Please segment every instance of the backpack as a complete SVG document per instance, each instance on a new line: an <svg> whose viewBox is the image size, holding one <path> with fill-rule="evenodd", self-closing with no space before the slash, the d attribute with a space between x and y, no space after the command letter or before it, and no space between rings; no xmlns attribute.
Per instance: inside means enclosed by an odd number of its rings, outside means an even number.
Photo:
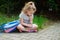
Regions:
<svg viewBox="0 0 60 40"><path fill-rule="evenodd" d="M14 31L19 24L21 22L18 20L17 20L10 22L2 25L0 26L0 30L5 31L3 32L8 33Z"/></svg>

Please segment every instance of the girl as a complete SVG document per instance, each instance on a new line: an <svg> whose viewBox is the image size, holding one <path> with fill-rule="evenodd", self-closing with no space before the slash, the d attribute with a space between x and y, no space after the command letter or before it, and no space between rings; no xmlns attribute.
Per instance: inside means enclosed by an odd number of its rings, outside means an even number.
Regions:
<svg viewBox="0 0 60 40"><path fill-rule="evenodd" d="M35 14L36 8L34 4L34 2L29 2L27 3L26 3L19 16L20 23L17 27L17 28L21 33L23 31L30 32L30 30L34 30L36 32L37 31L37 27L39 27L35 24L33 24L33 20L34 14L33 16L34 12Z"/></svg>

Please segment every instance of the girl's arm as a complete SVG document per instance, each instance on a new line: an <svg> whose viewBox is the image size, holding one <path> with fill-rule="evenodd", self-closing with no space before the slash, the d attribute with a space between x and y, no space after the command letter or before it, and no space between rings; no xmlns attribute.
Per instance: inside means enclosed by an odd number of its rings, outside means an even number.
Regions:
<svg viewBox="0 0 60 40"><path fill-rule="evenodd" d="M33 19L31 15L30 17L30 23L32 24L33 23Z"/></svg>
<svg viewBox="0 0 60 40"><path fill-rule="evenodd" d="M29 27L33 26L31 24L27 24L23 22L23 18L20 18L20 20L21 24L25 26Z"/></svg>

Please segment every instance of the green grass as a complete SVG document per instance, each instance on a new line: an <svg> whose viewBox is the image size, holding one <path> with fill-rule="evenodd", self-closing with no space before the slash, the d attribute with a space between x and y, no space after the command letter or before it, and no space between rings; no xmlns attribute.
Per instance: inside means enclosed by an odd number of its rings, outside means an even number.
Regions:
<svg viewBox="0 0 60 40"><path fill-rule="evenodd" d="M14 16L8 17L7 15L3 14L0 13L0 25L4 23L7 23L18 19L18 16Z"/></svg>
<svg viewBox="0 0 60 40"><path fill-rule="evenodd" d="M49 20L41 15L40 17L35 16L33 22L34 23L38 25L38 29L40 29L44 28L43 24L47 21ZM9 17L4 14L1 14L0 12L0 25L4 23L6 23L16 20L18 20L18 16L13 16Z"/></svg>
<svg viewBox="0 0 60 40"><path fill-rule="evenodd" d="M40 17L35 16L33 22L37 24L38 25L38 29L43 29L44 27L44 23L48 21L49 20L41 15Z"/></svg>

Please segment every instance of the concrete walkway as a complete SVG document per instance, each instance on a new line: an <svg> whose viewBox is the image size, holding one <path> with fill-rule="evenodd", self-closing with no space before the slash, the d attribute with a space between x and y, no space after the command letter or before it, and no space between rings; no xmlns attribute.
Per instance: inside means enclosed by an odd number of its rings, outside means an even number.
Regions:
<svg viewBox="0 0 60 40"><path fill-rule="evenodd" d="M60 40L60 23L57 23L51 26L50 27L38 32L39 33L14 33L6 34L8 33L2 34L4 33L1 34L0 32L0 40Z"/></svg>

